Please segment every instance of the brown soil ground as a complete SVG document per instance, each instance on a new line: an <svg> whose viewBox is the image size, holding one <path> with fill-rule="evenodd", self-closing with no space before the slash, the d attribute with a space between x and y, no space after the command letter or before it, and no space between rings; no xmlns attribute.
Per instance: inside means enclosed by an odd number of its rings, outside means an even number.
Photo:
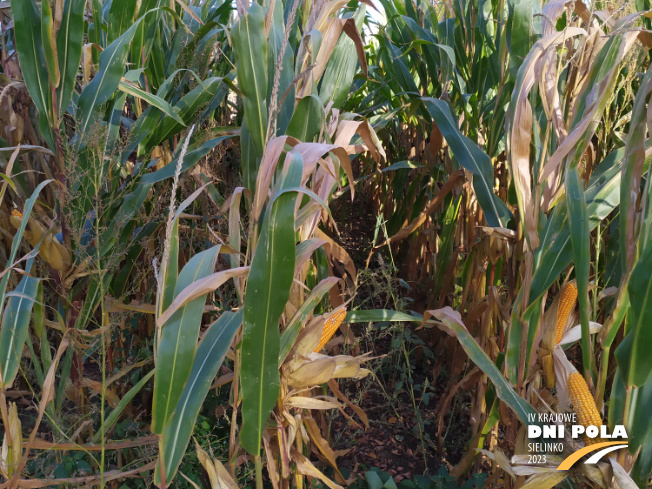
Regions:
<svg viewBox="0 0 652 489"><path fill-rule="evenodd" d="M448 382L443 375L433 371L433 366L427 358L412 366L413 383L423 385L426 379L431 386L427 403L422 400L420 392L415 392L414 401L405 388L397 388L397 383L401 381L401 372L406 373L404 351L393 348L391 338L401 333L400 326L394 326L393 333L370 331L366 325L354 325L355 338L361 339L360 351L365 352L371 351L374 357L381 357L367 366L376 374L377 379L368 378L361 381L340 382L340 389L365 411L369 420L369 428L365 429L355 426L345 417L336 413L331 420L331 436L334 449L343 451L338 460L339 467L362 475L369 468L376 467L392 475L396 482L418 475L434 475L442 465L450 469L462 459L471 436L466 394L461 391L443 421L443 450L438 444L437 430L439 423L436 410ZM371 248L376 224L376 215L360 194L356 194L356 200L352 204L347 194L334 203L332 211L340 232L339 241L353 259L359 271L363 269ZM376 297L372 307L387 307L387 297ZM377 261L372 259L370 267L378 266ZM358 290L360 296L366 292ZM365 302L365 309L371 307ZM433 380L433 373L439 377Z"/></svg>

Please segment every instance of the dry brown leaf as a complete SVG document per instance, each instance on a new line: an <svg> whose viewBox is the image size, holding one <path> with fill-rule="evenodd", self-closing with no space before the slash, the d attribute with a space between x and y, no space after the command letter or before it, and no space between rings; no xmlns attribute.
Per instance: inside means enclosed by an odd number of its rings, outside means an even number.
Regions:
<svg viewBox="0 0 652 489"><path fill-rule="evenodd" d="M332 481L322 473L302 454L293 446L291 449L291 456L296 463L297 469L301 474L319 479L331 489L344 489L343 487L337 484Z"/></svg>
<svg viewBox="0 0 652 489"><path fill-rule="evenodd" d="M266 456L266 462L268 466L267 471L272 483L274 489L280 489L280 482L279 471L277 467L276 460L274 453L271 448L270 441L270 437L269 432L263 432L263 443Z"/></svg>
<svg viewBox="0 0 652 489"><path fill-rule="evenodd" d="M362 71L367 77L368 73L366 55L363 42L354 20L353 18L349 18L345 20L343 27L344 32L346 33L355 44L356 50Z"/></svg>
<svg viewBox="0 0 652 489"><path fill-rule="evenodd" d="M536 42L519 71L519 75L523 80L519 91L513 95L512 100L516 97L516 103L513 109L513 122L511 126L509 146L510 150L510 163L521 214L531 250L535 250L539 246L538 227L538 203L534 202L533 194L532 177L530 170L530 145L532 137L532 128L533 116L529 96L530 92L536 81L536 68L539 61L545 56L549 49L553 48L578 35L587 34L584 29L572 27L560 32L556 32L544 37Z"/></svg>
<svg viewBox="0 0 652 489"><path fill-rule="evenodd" d="M97 395L101 395L104 391L104 398L111 408L115 408L119 403L120 399L113 390L106 383L104 387L101 382L86 378L81 379L81 386L89 388L93 390ZM127 412L129 412L129 408L128 406Z"/></svg>
<svg viewBox="0 0 652 489"><path fill-rule="evenodd" d="M102 448L102 445L83 445L72 443L54 443L37 438L33 442L31 448L37 450L53 450L76 451L100 451L104 447L105 450L115 450L143 446L158 443L158 436L152 435L150 436L146 436L131 440L127 440L116 442L106 442ZM27 441L23 444L26 445Z"/></svg>
<svg viewBox="0 0 652 489"><path fill-rule="evenodd" d="M294 146L300 142L296 139L289 136L280 136L270 140L265 148L263 157L258 170L252 213L255 220L259 220L263 208L271 190L270 186L280 158L286 144Z"/></svg>
<svg viewBox="0 0 652 489"><path fill-rule="evenodd" d="M328 381L328 384L333 393L337 396L337 398L344 402L357 414L364 424L366 428L369 428L369 423L368 418L365 412L360 407L349 400L347 396L343 394L340 390L336 380L332 379Z"/></svg>
<svg viewBox="0 0 652 489"><path fill-rule="evenodd" d="M203 450L195 439L195 444L197 452L197 456L199 461L206 471L210 481L212 489L239 489L237 484L223 465L220 460L210 457L207 452Z"/></svg>
<svg viewBox="0 0 652 489"><path fill-rule="evenodd" d="M18 468L21 462L23 445L22 438L22 429L21 422L18 416L16 404L11 402L8 407L8 415L9 427L5 431L2 444L0 456L0 473L7 479L11 478Z"/></svg>
<svg viewBox="0 0 652 489"><path fill-rule="evenodd" d="M290 408L313 409L321 410L340 409L343 407L336 402L317 398L298 396L291 396L284 401L284 406Z"/></svg>
<svg viewBox="0 0 652 489"><path fill-rule="evenodd" d="M337 456L330 446L327 440L324 439L318 426L314 419L310 418L304 418L304 424L311 439L317 447L319 451L324 457L335 471L336 477L339 481L345 483L345 479L340 472L337 466L336 460Z"/></svg>
<svg viewBox="0 0 652 489"><path fill-rule="evenodd" d="M583 117L573 129L565 140L556 150L544 166L539 177L539 182L545 181L548 177L562 162L572 151L578 151L577 144L588 132L594 131L600 116L601 101L605 99L607 92L613 87L614 74L618 72L618 68L622 60L630 50L636 41L637 32L631 31L627 31L622 34L623 42L621 42L619 54L611 70L597 83L591 88L592 94L588 97L587 104L583 112ZM583 29L575 28L568 28L560 34L566 33L587 33Z"/></svg>
<svg viewBox="0 0 652 489"><path fill-rule="evenodd" d="M513 470L510 462L506 455L500 450L501 449L496 448L492 451L481 449L475 449L479 452L483 454L488 458L494 461L497 465L514 479L517 477Z"/></svg>
<svg viewBox="0 0 652 489"><path fill-rule="evenodd" d="M162 327L172 315L179 309L189 302L199 297L215 290L231 278L241 276L248 273L249 267L238 267L238 268L226 270L214 273L204 278L198 280L189 285L178 294L170 305L165 311L157 320L157 326Z"/></svg>
<svg viewBox="0 0 652 489"><path fill-rule="evenodd" d="M17 487L24 489L35 489L60 486L67 484L72 484L76 485L83 484L96 484L102 481L107 482L135 476L140 478L142 473L147 472L154 469L156 465L156 460L145 465L128 471L115 470L105 471L102 475L92 476L51 479L21 479L17 480ZM0 489L8 489L13 481L9 481L4 483L0 484Z"/></svg>

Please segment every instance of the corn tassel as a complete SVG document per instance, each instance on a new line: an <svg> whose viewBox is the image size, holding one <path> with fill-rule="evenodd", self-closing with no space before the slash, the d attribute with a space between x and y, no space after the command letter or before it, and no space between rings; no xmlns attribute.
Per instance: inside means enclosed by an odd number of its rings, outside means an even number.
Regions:
<svg viewBox="0 0 652 489"><path fill-rule="evenodd" d="M558 307L556 337L555 344L559 344L563 337L564 331L569 317L575 306L578 294L576 285L574 281L567 283L562 290L560 301Z"/></svg>
<svg viewBox="0 0 652 489"><path fill-rule="evenodd" d="M316 349L313 351L319 352L327 343L331 338L335 332L339 327L343 321L346 315L346 308L342 308L337 311L325 322L320 342Z"/></svg>
<svg viewBox="0 0 652 489"><path fill-rule="evenodd" d="M602 418L598 410L593 397L584 378L578 371L570 373L568 380L568 389L572 405L577 416L578 423L582 425L585 429L591 426L601 427L602 422ZM604 440L598 437L591 439L585 435L584 438L587 445L598 443Z"/></svg>

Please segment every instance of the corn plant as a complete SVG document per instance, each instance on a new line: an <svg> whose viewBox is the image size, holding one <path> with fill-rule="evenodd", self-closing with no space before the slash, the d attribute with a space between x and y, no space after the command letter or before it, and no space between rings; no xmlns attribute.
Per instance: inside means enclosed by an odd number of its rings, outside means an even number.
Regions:
<svg viewBox="0 0 652 489"><path fill-rule="evenodd" d="M316 6L290 3L286 21L282 2L238 6L238 19L225 36L230 4L214 1L192 8L179 1L174 10L154 2L113 1L105 9L95 3L85 17L75 2L40 6L32 1L13 4L17 53L38 114L45 147L36 147L62 167L57 175L60 189L53 206L62 236L57 237L30 215L36 196L49 181L40 184L21 212L12 212L8 219L18 230L8 262L12 263L23 234L34 251L28 258L28 273L36 253L53 269L62 336L55 360L48 359L49 339L39 327L42 362L31 352L34 369L50 368L42 383L42 405L54 427L64 394L80 401L84 385L100 392L101 424L92 441L101 445L100 476L86 481L103 483L128 474L104 473L106 437L129 406L130 400L154 377L151 428L158 443L158 460L142 468L155 468L154 481L161 487L169 487L176 474L203 402L225 355L235 358L232 435L238 432L237 413L242 403L243 424L238 441L232 436L230 465L232 476L240 445L254 457L259 488L262 483L261 445L267 420L280 395L280 326L293 319L284 335L285 356L315 307L337 281L323 276L306 304L304 292L295 284L306 282L312 254L325 245L340 257L347 253L316 228L329 212L327 204L342 175L353 181L350 156L366 149L379 161L383 152L370 125L352 115L341 117L336 107L342 103L359 63L366 67L359 32L361 14L338 16L345 1ZM84 379L82 355L65 346L92 347L79 342L78 335L100 336L101 362L107 361L110 314L130 310L154 315L154 368L120 399L111 398L113 409L105 414L108 380L93 384ZM240 134L243 184L225 201L210 180L204 182L176 208L181 177L219 143ZM228 242L193 254L181 253L180 223L205 189L228 217ZM27 277L17 290L28 301L8 302L10 325L1 334L17 336L20 343L8 351L6 386L10 386L25 343L31 308L44 293ZM130 304L127 294L136 264L144 256L142 241L153 243L159 235L165 242L161 259L154 262L155 294L141 295L139 305ZM207 296L233 278L240 306L236 312L223 312L199 338ZM213 123L225 108L227 87L241 97L244 109L243 128L224 130ZM61 392L50 406L52 376L64 351L64 373L70 371L74 390ZM59 95L57 47L66 57L71 78L81 73L81 84ZM15 482L28 459L30 444L16 466L16 441L8 439L6 446L12 455L2 469ZM329 378L365 375L359 360L349 357L332 361L340 371ZM195 50L208 56L208 65L193 73L182 64ZM306 476L318 472L301 451L294 455ZM172 180L168 204L152 191L166 180ZM240 228L241 195L250 197L246 211L249 229ZM77 23L62 29L47 27L62 16ZM293 354L294 370L287 375L302 378L298 363L309 361ZM168 209L165 223L151 210L160 202ZM230 269L214 272L221 255L228 255ZM308 337L319 340L321 323L316 322ZM42 36L27 27L38 22L44 26ZM5 426L16 421L3 410ZM229 44L215 55L215 43ZM351 144L356 132L364 144ZM268 464L279 454L268 450ZM74 154L74 165L64 162ZM295 33L306 30L305 40ZM85 34L90 44L80 45Z"/></svg>
<svg viewBox="0 0 652 489"><path fill-rule="evenodd" d="M440 403L441 414L457 389L472 389L470 450L450 473L460 478L485 455L506 487L550 487L561 482L600 487L645 487L652 473L652 436L646 409L651 393L650 366L650 183L648 130L650 15L627 4L614 9L567 0L396 1L302 1L14 0L0 8L3 33L0 85L0 156L4 172L0 190L0 311L0 415L4 429L0 468L6 487L76 484L99 485L152 470L154 483L163 488L182 483L180 468L210 388L230 384L230 432L227 456L210 454L196 443L196 454L213 487L235 488L242 465L253 464L257 489L263 488L265 470L274 489L301 488L309 477L333 489L346 484L323 426L323 412L334 409L367 426L367 415L340 391L337 379L366 377L369 355L336 355L339 343L354 341L347 323L373 321L421 322L445 331L435 362L450 370L448 394ZM350 291L333 269L340 265L349 284L356 281L356 266L336 239L330 203L365 192L379 214L374 253L387 253L416 291L415 311L350 311ZM626 425L630 446L596 468L581 464L565 472L521 463L527 423L549 409L575 412L581 425ZM60 450L87 452L94 475L37 480L29 472L35 460L60 461ZM115 441L117 423L133 414L137 395L152 435ZM125 319L136 318L144 358L136 363L121 352ZM8 394L29 388L38 408L30 433ZM124 447L143 447L148 461L128 470L112 463ZM69 400L86 419L79 425L64 413ZM381 5L388 22L380 26L366 14ZM234 171L225 162L226 147L241 157ZM332 479L310 457L313 452L333 471ZM54 441L38 437L47 422ZM462 350L478 368L469 371Z"/></svg>
<svg viewBox="0 0 652 489"><path fill-rule="evenodd" d="M609 403L609 425L625 424L630 434L629 455L624 452L610 460L617 483L645 486L652 468L643 443L648 426L640 425L642 405L626 392L645 387L649 371L644 361L636 361L635 348L644 348L641 332L636 326L645 314L649 278L636 275L645 265L645 247L638 233L643 230L647 207L642 180L646 170L645 140L635 114L644 113L647 75L641 79L638 93L630 105L631 121L624 148L617 144L596 147L593 140L600 121L612 125L610 107L625 77L624 65L640 58L637 47L648 42L647 36L632 27L640 14L633 14L605 24L592 17L583 4L550 2L543 6L541 26L532 47L521 60L513 49L509 55L516 66L507 127L507 160L516 200L513 208L518 224L518 234L500 231L501 240L514 243L520 262L510 316L502 318L507 322L503 373L493 364L503 359L487 355L469 333L460 315L449 307L428 311L445 330L458 339L466 352L493 382L496 396L512 408L509 435L517 447L528 420L526 413L551 407L562 411L572 405L581 424L602 424L606 379L613 381ZM620 241L621 264L619 281L607 283L596 264L604 250L603 221L616 213L621 223L620 236L610 234L607 247ZM523 467L513 467L513 476L530 476L529 484L557 483L580 472L594 483L606 487L611 481L585 466L570 472L542 473ZM579 369L569 362L561 345L581 343L582 361ZM561 275L567 275L571 269L575 279L560 290L551 306L545 311L546 296L554 291ZM495 407L487 412L485 424L472 443L483 443L492 425L505 417L491 414ZM617 373L609 370L610 351L624 323L624 339L616 348ZM617 288L613 302L601 305L597 291L614 284ZM579 326L570 329L575 300L579 299ZM474 459L470 454L457 468L464 471ZM434 121L447 120L431 111ZM449 142L454 155L462 154ZM522 14L515 10L514 21ZM597 324L598 315L605 319Z"/></svg>
<svg viewBox="0 0 652 489"><path fill-rule="evenodd" d="M518 441L528 414L543 408L540 393L549 405L568 408L569 396L552 397L553 387L562 388L575 368L561 357L561 346L579 342L582 348L582 373L601 410L604 405L607 378L616 384L608 410L611 426L626 418L612 413L635 408L620 404L634 385L632 376L626 385L609 368L610 350L625 316L643 314L640 306L631 310L626 298L633 259L619 266L617 275L599 271L607 253L618 249L613 230L625 241L619 213L623 203L632 216L646 211L646 200L629 197L643 191L645 148L642 124L636 133L631 133L637 101L642 115L647 93L634 98L627 85L644 88L644 79L633 74L639 66L647 66L643 50L650 45L649 35L636 29L638 15L592 13L581 2L445 2L437 7L424 2L383 2L388 23L380 28L372 46L369 71L375 84L359 83L351 104L368 117L388 144L389 159L397 162L366 183L388 219L388 239L376 246L381 249L390 244L409 280L426 284L422 308L453 306L462 316L447 308L428 311L459 343L494 384L491 388L476 384L488 407L475 405L472 447L482 448L499 420L509 425L510 448ZM572 301L567 295L574 289L580 299L578 327L570 329ZM640 485L647 479L649 463L644 457L631 473ZM630 256L634 256L637 227L641 216L628 220ZM638 170L626 170L625 158L635 141L637 145ZM615 357L623 364L635 340L629 335ZM619 201L624 175L635 179L636 193L628 184L626 201ZM557 291L561 277L575 274L564 299ZM477 455L471 450L455 470L464 474ZM516 416L499 412L498 397L511 407ZM648 378L645 365L639 363L639 383ZM646 428L629 424L629 432L647 432ZM533 485L551 476L534 474ZM633 462L621 456L620 461L630 471ZM639 441L630 447L632 455L642 446ZM546 297L556 297L546 311ZM445 286L453 280L462 290ZM646 290L647 286L639 281L636 290ZM398 246L409 238L407 250ZM465 175L472 187L464 186Z"/></svg>
<svg viewBox="0 0 652 489"><path fill-rule="evenodd" d="M112 2L109 9L92 10L92 15L84 16L85 2L74 1L37 4L32 1L12 3L15 41L13 55L19 57L21 78L10 86L18 95L30 92L26 103L33 104L35 119L20 113L23 134L14 134L6 176L12 178L2 206L7 230L15 229L3 284L4 290L13 278L11 271L26 259L28 274L14 291L22 299L8 297L4 308L8 322L2 327L4 364L3 393L15 379L25 344L40 387L40 415L23 456L11 470L12 485L17 482L28 459L42 418L58 433L62 431L61 406L66 398L83 403L86 389L93 389L100 397L101 422L92 442L102 444L101 456L94 459L99 468L98 480L104 481L106 437L154 372L147 374L120 399L108 385L134 367L129 365L118 377L105 375L106 362L113 364L110 315L131 299L122 293L128 289L135 263L143 253L143 241L156 240L160 223L148 202L154 186L173 177L181 158L177 135L192 122L199 124L212 120L228 92L222 81L228 71L211 56L214 41L227 40L218 23L227 21L230 9L221 2L208 2L198 9L160 9L153 2ZM206 126L196 133L196 141L186 143L183 171L195 165L212 149L236 133ZM102 366L102 382L91 381L84 374L82 349L99 349ZM209 61L195 73L188 68L189 55L204 57ZM54 376L59 366L62 379L54 390ZM3 424L10 424L3 396ZM28 330L32 309L35 317L33 334ZM34 167L50 179L34 178ZM54 360L51 351L52 341L59 343ZM154 36L162 25L174 26ZM10 211L9 196L19 207ZM27 255L18 260L21 247ZM54 326L60 333L47 331Z"/></svg>

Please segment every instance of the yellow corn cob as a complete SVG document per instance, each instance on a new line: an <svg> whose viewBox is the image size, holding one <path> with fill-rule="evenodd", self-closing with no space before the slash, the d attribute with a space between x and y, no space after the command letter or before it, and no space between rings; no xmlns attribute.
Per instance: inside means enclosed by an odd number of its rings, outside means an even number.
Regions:
<svg viewBox="0 0 652 489"><path fill-rule="evenodd" d="M555 344L558 344L561 340L563 336L565 327L572 310L574 309L578 294L575 282L573 281L566 284L562 290L558 308L557 320L556 339Z"/></svg>
<svg viewBox="0 0 652 489"><path fill-rule="evenodd" d="M343 321L346 315L346 308L341 308L327 320L324 325L323 331L320 342L316 349L313 351L319 352L326 344L331 338L335 332L339 327Z"/></svg>
<svg viewBox="0 0 652 489"><path fill-rule="evenodd" d="M581 374L576 371L570 374L568 378L568 388L572 405L577 415L577 422L586 428L590 426L600 427L602 423L602 418L599 412L585 380ZM588 445L598 443L604 440L598 437L591 439L584 435L585 443Z"/></svg>
<svg viewBox="0 0 652 489"><path fill-rule="evenodd" d="M47 230L41 223L30 216L27 226L24 231L24 238L34 247L43 239L40 248L40 256L57 271L64 272L68 270L72 262L70 253L51 233L43 237ZM18 230L21 226L23 214L16 209L11 210L10 222Z"/></svg>

